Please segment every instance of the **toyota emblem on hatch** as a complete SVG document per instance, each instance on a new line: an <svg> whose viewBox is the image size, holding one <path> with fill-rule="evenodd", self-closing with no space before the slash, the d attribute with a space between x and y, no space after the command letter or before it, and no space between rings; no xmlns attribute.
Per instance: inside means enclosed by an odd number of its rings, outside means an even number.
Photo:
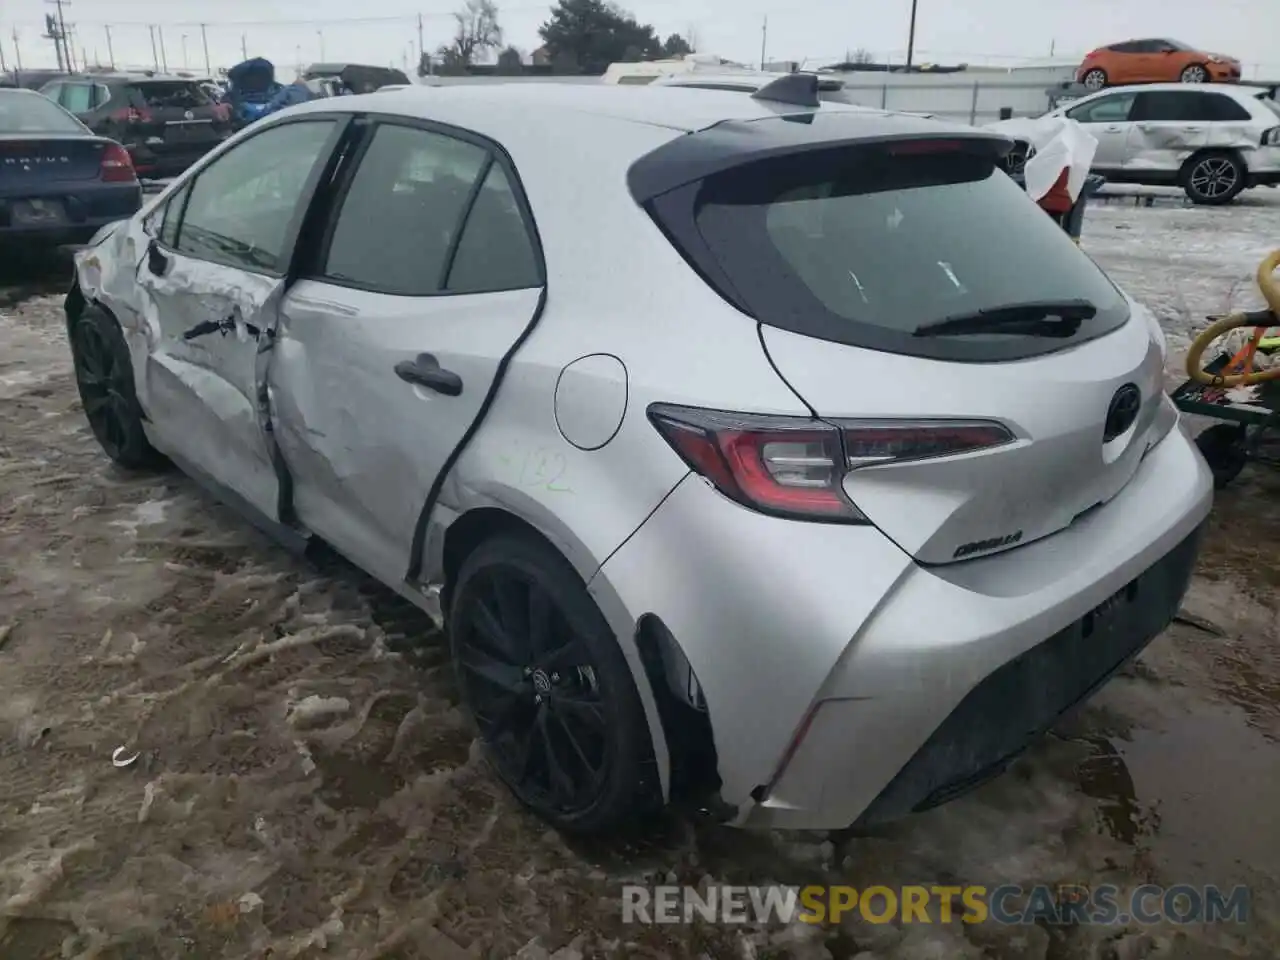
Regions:
<svg viewBox="0 0 1280 960"><path fill-rule="evenodd" d="M1119 388L1113 397L1108 408L1104 425L1104 443L1112 441L1127 431L1137 419L1141 404L1141 393L1136 385L1129 383Z"/></svg>
<svg viewBox="0 0 1280 960"><path fill-rule="evenodd" d="M187 110L184 114L184 119L189 121L194 119L194 114L192 110Z"/></svg>

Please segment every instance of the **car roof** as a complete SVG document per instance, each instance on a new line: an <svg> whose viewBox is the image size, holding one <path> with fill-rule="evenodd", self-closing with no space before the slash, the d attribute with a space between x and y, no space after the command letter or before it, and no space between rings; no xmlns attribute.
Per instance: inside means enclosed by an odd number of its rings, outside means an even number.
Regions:
<svg viewBox="0 0 1280 960"><path fill-rule="evenodd" d="M503 142L506 131L514 126L526 126L537 113L564 122L591 123L592 119L638 124L686 133L705 129L718 123L733 120L745 121L812 113L815 109L868 113L867 109L839 104L824 104L820 109L759 100L736 91L703 90L696 97L674 85L642 86L513 82L407 88L343 98L341 109L403 115L452 123ZM333 101L316 101L297 109L333 110Z"/></svg>
<svg viewBox="0 0 1280 960"><path fill-rule="evenodd" d="M1112 86L1085 96L1062 106L1081 103L1087 99L1092 100L1107 94L1134 92L1188 92L1193 93L1239 95L1251 98L1269 93L1271 88L1246 84L1189 84L1177 82L1162 82Z"/></svg>
<svg viewBox="0 0 1280 960"><path fill-rule="evenodd" d="M103 72L101 73L79 73L58 78L63 80L76 81L119 83L175 82L200 83L203 78L182 76L173 74L134 72Z"/></svg>

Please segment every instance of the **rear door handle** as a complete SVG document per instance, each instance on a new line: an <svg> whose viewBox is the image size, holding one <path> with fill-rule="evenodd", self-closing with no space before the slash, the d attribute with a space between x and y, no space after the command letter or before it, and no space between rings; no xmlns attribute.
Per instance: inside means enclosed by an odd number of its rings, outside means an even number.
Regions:
<svg viewBox="0 0 1280 960"><path fill-rule="evenodd" d="M428 353L422 353L414 360L404 360L397 363L394 368L396 375L402 380L447 396L458 396L462 392L463 382L459 375L440 366L436 357Z"/></svg>

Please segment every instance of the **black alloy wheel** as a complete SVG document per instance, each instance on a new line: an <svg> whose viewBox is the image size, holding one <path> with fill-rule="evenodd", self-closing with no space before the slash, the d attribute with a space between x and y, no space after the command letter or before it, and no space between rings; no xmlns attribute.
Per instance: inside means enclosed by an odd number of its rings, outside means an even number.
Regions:
<svg viewBox="0 0 1280 960"><path fill-rule="evenodd" d="M450 615L451 641L463 699L474 718L497 773L524 805L562 829L583 834L613 830L640 809L646 757L650 754L645 718L624 657L581 580L558 554L529 537L503 537L485 542L470 555L460 572Z"/></svg>
<svg viewBox="0 0 1280 960"><path fill-rule="evenodd" d="M142 424L142 412L136 397L130 356L122 334L115 320L95 306L89 306L71 323L70 336L76 382L85 414L94 435L108 457L125 468L140 468L159 465L161 458L147 440Z"/></svg>

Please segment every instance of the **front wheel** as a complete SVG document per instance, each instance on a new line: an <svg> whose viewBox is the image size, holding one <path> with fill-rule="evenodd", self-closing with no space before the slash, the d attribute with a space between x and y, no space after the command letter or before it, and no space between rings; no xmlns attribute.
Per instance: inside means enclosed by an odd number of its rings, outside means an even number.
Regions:
<svg viewBox="0 0 1280 960"><path fill-rule="evenodd" d="M1086 72L1081 79L1082 84L1091 91L1103 89L1107 84L1107 74L1102 68L1093 68Z"/></svg>
<svg viewBox="0 0 1280 960"><path fill-rule="evenodd" d="M1246 170L1240 158L1231 153L1220 152L1204 154L1189 161L1184 173L1184 189L1191 202L1200 205L1221 205L1231 202L1246 186Z"/></svg>
<svg viewBox="0 0 1280 960"><path fill-rule="evenodd" d="M1184 68L1180 74L1180 82L1185 83L1200 84L1209 82L1208 72L1205 67L1199 64L1193 64Z"/></svg>
<svg viewBox="0 0 1280 960"><path fill-rule="evenodd" d="M498 775L527 808L562 831L581 835L609 833L653 809L657 793L647 721L627 663L611 630L577 573L559 554L533 536L501 535L481 543L465 560L458 575L449 614L450 643L464 703L473 716Z"/></svg>
<svg viewBox="0 0 1280 960"><path fill-rule="evenodd" d="M150 445L143 428L143 413L136 395L130 353L118 323L110 314L94 304L87 304L70 323L69 333L76 383L86 417L95 436L107 456L121 466L130 469L152 468L163 464L163 457Z"/></svg>

